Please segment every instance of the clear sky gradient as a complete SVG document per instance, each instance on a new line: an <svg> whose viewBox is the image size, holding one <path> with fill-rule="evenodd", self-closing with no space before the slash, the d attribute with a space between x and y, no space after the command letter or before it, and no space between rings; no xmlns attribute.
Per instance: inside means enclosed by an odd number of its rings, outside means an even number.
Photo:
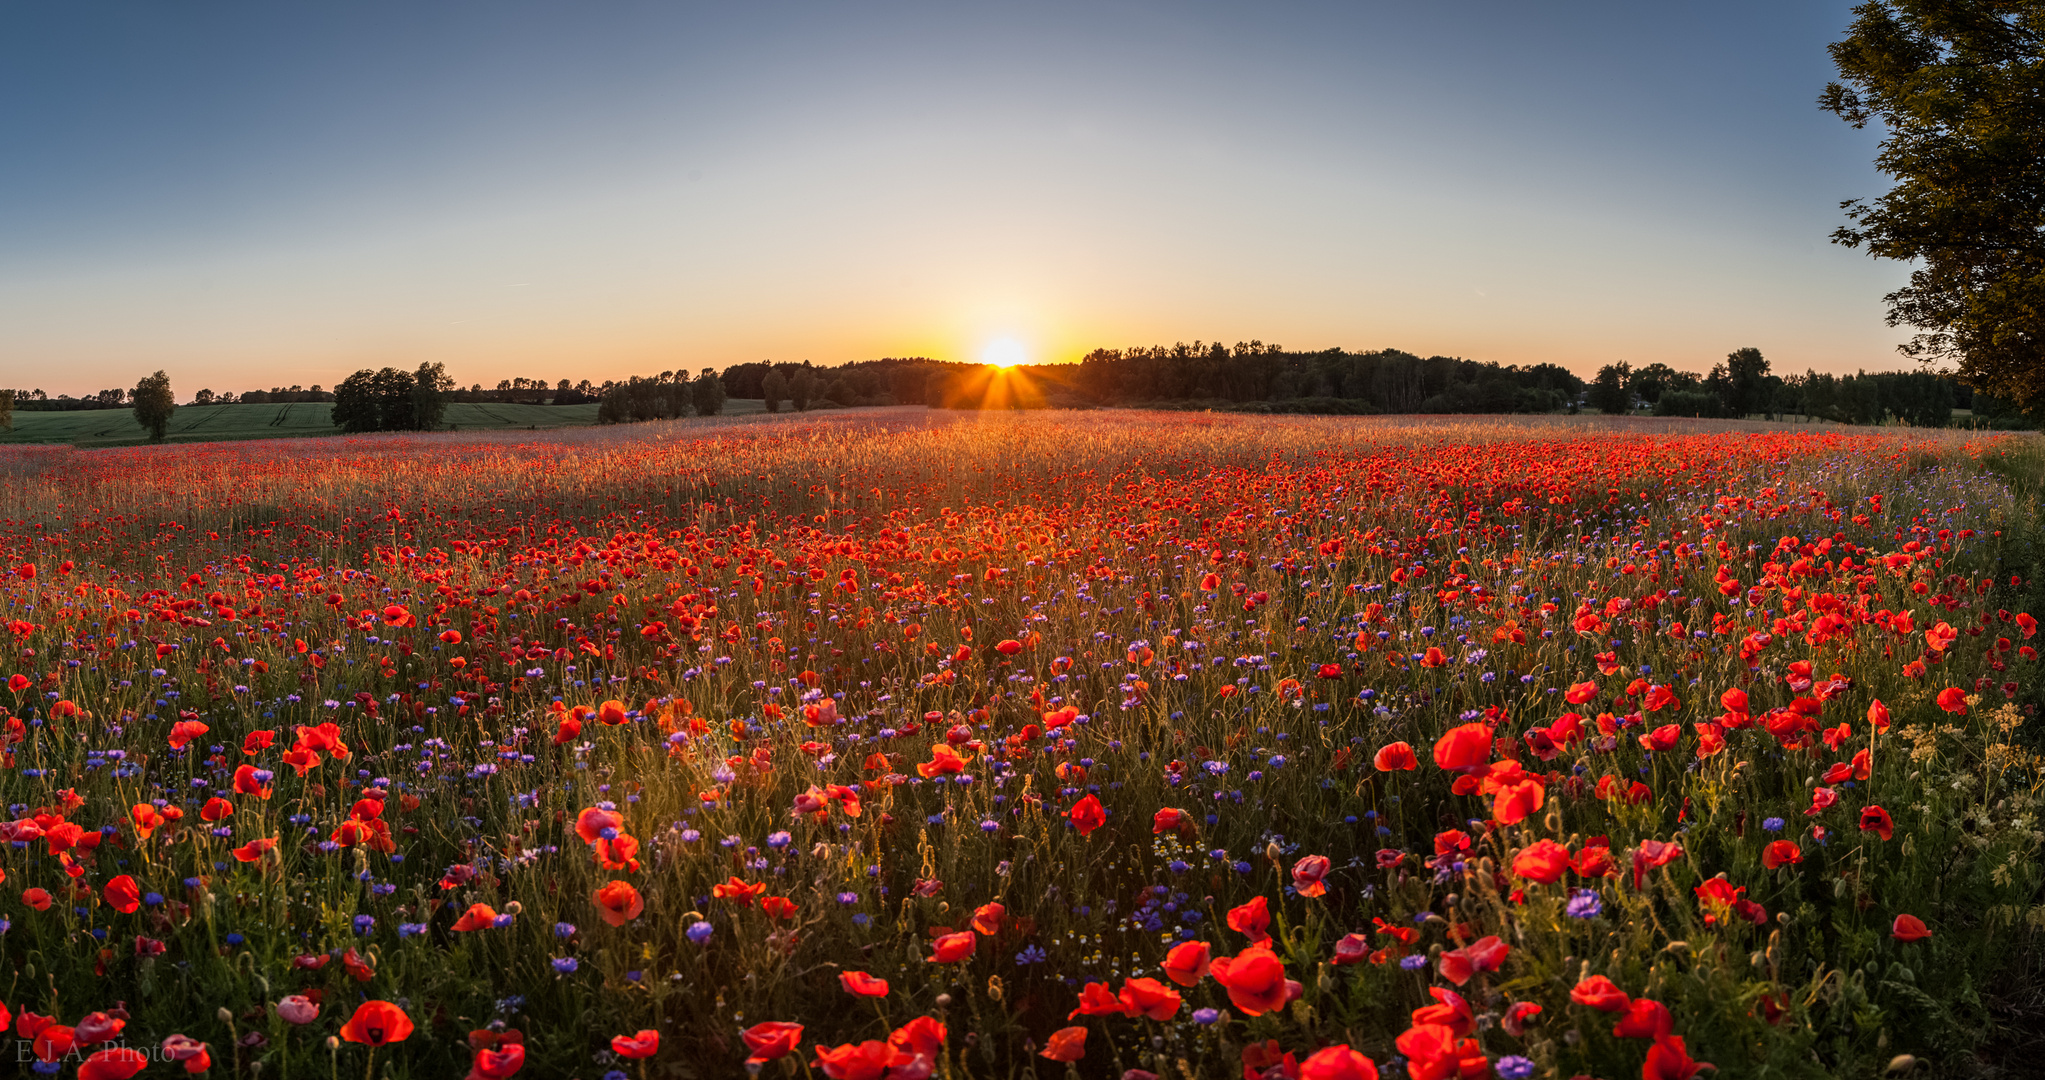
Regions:
<svg viewBox="0 0 2045 1080"><path fill-rule="evenodd" d="M830 364L895 354L971 360L990 339L1016 337L1037 363L1075 360L1090 347L1254 338L1295 348L1391 348L1512 363L1560 362L1585 375L1616 359L1702 370L1736 347L1759 346L1779 371L1902 367L1881 299L1906 272L1828 243L1841 198L1879 194L1874 131L1856 132L1815 106L1849 2L1335 2L723 3L30 3L0 0L0 385L82 394L167 368L180 393L336 382L357 367L441 360L462 384L516 376L591 380L772 358Z"/></svg>

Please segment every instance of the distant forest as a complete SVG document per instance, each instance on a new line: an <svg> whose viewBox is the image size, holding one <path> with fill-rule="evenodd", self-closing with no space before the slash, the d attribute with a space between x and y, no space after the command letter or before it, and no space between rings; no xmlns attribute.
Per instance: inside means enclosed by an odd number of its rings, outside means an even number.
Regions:
<svg viewBox="0 0 2045 1080"><path fill-rule="evenodd" d="M1396 349L1295 351L1254 341L1232 345L1199 342L1093 351L1076 364L1022 366L1001 376L980 365L893 356L822 369L805 362L751 362L700 371L673 370L621 380L515 378L461 387L438 376L439 392L420 392L439 401L567 405L596 403L599 423L717 414L727 398L765 400L769 411L890 405L972 408L1137 407L1271 413L1348 414L1647 413L1659 416L1813 418L1851 424L1901 423L1936 428L1958 421L1973 426L2031 428L2039 421L1941 374L1929 371L1775 374L1759 349L1738 349L1704 373L1659 364L1607 364L1588 382L1558 364L1508 365L1443 356L1422 357ZM334 402L337 394L316 385L229 392L197 391L191 404ZM81 398L47 396L40 390L13 390L16 411L128 408L132 392L116 389ZM358 372L345 386L385 379L383 412L402 412L404 372L387 369L383 373ZM344 401L335 421L356 429L395 426L364 423L361 410Z"/></svg>

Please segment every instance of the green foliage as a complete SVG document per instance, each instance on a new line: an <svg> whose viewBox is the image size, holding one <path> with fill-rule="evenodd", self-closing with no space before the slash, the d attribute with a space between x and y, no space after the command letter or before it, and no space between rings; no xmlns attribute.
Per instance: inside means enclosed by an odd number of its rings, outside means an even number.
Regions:
<svg viewBox="0 0 2045 1080"><path fill-rule="evenodd" d="M13 414L15 401L15 392L11 390L0 390L0 428L10 432L14 430L14 424Z"/></svg>
<svg viewBox="0 0 2045 1080"><path fill-rule="evenodd" d="M1622 362L1603 366L1592 383L1588 395L1590 404L1604 414L1615 415L1629 412L1632 404L1631 369L1629 364Z"/></svg>
<svg viewBox="0 0 2045 1080"><path fill-rule="evenodd" d="M426 363L422 362L414 375L410 393L411 429L428 431L437 430L443 425L446 408L446 393L454 388L454 382L446 373L444 364L437 362Z"/></svg>
<svg viewBox="0 0 2045 1080"><path fill-rule="evenodd" d="M151 442L163 442L168 424L177 409L169 378L164 371L159 370L138 383L131 396L134 417L136 421L148 434Z"/></svg>
<svg viewBox="0 0 2045 1080"><path fill-rule="evenodd" d="M1858 128L1875 121L1886 131L1875 164L1896 183L1873 203L1855 198L1842 204L1851 223L1834 232L1834 242L1913 265L1908 285L1887 295L1890 325L1912 325L1920 331L1901 351L1922 361L1957 361L1961 378L1975 388L2027 406L2045 401L2045 0L1870 0L1857 7L1849 35L1829 48L1842 80L1826 86L1818 104Z"/></svg>
<svg viewBox="0 0 2045 1080"><path fill-rule="evenodd" d="M716 371L711 368L703 368L691 387L692 399L696 414L700 416L715 416L721 412L727 399L726 390Z"/></svg>

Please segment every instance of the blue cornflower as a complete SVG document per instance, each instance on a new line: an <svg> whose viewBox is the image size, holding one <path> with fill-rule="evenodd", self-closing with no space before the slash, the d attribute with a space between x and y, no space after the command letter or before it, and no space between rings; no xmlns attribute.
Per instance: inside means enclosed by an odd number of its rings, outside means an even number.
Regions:
<svg viewBox="0 0 2045 1080"><path fill-rule="evenodd" d="M1565 910L1569 916L1580 919L1588 919L1602 914L1602 899L1596 891L1587 889L1573 889Z"/></svg>

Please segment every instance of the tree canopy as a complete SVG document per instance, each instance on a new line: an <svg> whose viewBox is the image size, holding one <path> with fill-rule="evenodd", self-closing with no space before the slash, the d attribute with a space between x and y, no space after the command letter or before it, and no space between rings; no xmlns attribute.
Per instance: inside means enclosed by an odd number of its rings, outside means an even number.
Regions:
<svg viewBox="0 0 2045 1080"><path fill-rule="evenodd" d="M1920 331L1901 350L1920 361L1955 361L1959 377L1974 389L2029 406L2045 402L2045 0L1871 0L1858 6L1848 35L1829 49L1842 78L1826 87L1818 104L1858 128L1877 121L1886 132L1875 162L1896 184L1878 199L1843 202L1850 223L1834 232L1835 243L1915 264L1907 285L1888 295L1890 325L1909 325Z"/></svg>
<svg viewBox="0 0 2045 1080"><path fill-rule="evenodd" d="M163 370L158 371L141 380L130 395L135 418L138 424L148 432L152 442L162 442L165 437L167 425L177 407L169 378Z"/></svg>

